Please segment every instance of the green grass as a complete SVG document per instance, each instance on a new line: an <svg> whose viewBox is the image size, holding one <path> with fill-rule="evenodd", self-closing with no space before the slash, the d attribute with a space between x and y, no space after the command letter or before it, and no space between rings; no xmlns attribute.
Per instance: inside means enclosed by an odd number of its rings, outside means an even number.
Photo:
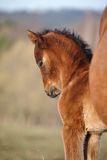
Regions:
<svg viewBox="0 0 107 160"><path fill-rule="evenodd" d="M63 160L63 147L60 133L58 129L50 128L32 127L28 127L10 124L11 125L6 125L6 124L4 125L0 125L0 160Z"/></svg>

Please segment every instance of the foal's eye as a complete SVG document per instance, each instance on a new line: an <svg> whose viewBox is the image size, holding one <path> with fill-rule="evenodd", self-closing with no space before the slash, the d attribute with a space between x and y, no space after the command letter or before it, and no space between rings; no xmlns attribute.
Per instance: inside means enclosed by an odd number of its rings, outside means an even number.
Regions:
<svg viewBox="0 0 107 160"><path fill-rule="evenodd" d="M43 65L43 61L41 60L39 60L37 64L39 67L40 69Z"/></svg>

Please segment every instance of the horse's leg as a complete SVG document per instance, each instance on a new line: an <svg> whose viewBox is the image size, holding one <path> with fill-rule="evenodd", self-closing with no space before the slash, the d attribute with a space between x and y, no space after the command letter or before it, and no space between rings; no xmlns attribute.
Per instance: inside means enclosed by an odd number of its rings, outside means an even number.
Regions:
<svg viewBox="0 0 107 160"><path fill-rule="evenodd" d="M88 142L86 148L87 146L87 160L98 160L99 154L99 149L100 143L99 145L100 141L100 138L101 134L97 133L93 133L95 132L91 133L90 134L90 138L89 136Z"/></svg>
<svg viewBox="0 0 107 160"><path fill-rule="evenodd" d="M82 145L83 147L83 138L82 138L84 133L82 132L84 131L80 131L76 130L76 126L74 127L64 126L63 131L64 146L65 148L64 147L65 151L65 160L82 160L83 158Z"/></svg>

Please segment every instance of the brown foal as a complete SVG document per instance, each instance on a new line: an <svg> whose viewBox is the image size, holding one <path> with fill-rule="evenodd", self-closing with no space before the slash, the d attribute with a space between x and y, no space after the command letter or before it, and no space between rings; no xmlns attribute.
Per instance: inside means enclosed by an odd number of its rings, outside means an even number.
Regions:
<svg viewBox="0 0 107 160"><path fill-rule="evenodd" d="M59 95L58 109L63 123L63 135L65 154L65 160L80 160L85 159L92 160L96 160L98 155L99 141L100 136L102 132L106 127L104 123L100 120L99 116L94 108L90 98L89 85L89 68L92 56L91 51L88 45L78 36L65 30L61 31L57 30L52 31L50 30L40 33L35 33L31 31L28 31L28 35L30 39L35 45L34 54L36 62L40 69L44 85L44 88L47 95L53 98ZM83 152L84 149L84 154Z"/></svg>

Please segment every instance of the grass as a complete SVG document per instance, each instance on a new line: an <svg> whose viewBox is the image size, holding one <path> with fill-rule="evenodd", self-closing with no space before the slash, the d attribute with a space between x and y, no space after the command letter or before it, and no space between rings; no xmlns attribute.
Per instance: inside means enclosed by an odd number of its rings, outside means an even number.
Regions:
<svg viewBox="0 0 107 160"><path fill-rule="evenodd" d="M8 20L7 18L4 22L4 26L11 27L16 27L17 24L16 23L14 20L8 18Z"/></svg>
<svg viewBox="0 0 107 160"><path fill-rule="evenodd" d="M101 142L100 147L101 145L100 150L100 160L107 160L107 133L104 133L102 137L101 138Z"/></svg>
<svg viewBox="0 0 107 160"><path fill-rule="evenodd" d="M13 43L13 39L10 37L6 35L1 35L0 38L0 52L2 52L10 48Z"/></svg>
<svg viewBox="0 0 107 160"><path fill-rule="evenodd" d="M33 127L16 124L11 124L3 123L5 124L0 124L0 160L62 160L64 159L63 150L63 146L60 132L58 128L51 128L45 127L47 128L37 126ZM102 138L101 139L100 160L106 160L107 158L107 134L104 134Z"/></svg>
<svg viewBox="0 0 107 160"><path fill-rule="evenodd" d="M63 147L60 133L58 129L50 128L32 127L28 127L10 124L0 124L1 131L0 132L0 160L62 160L63 158Z"/></svg>

